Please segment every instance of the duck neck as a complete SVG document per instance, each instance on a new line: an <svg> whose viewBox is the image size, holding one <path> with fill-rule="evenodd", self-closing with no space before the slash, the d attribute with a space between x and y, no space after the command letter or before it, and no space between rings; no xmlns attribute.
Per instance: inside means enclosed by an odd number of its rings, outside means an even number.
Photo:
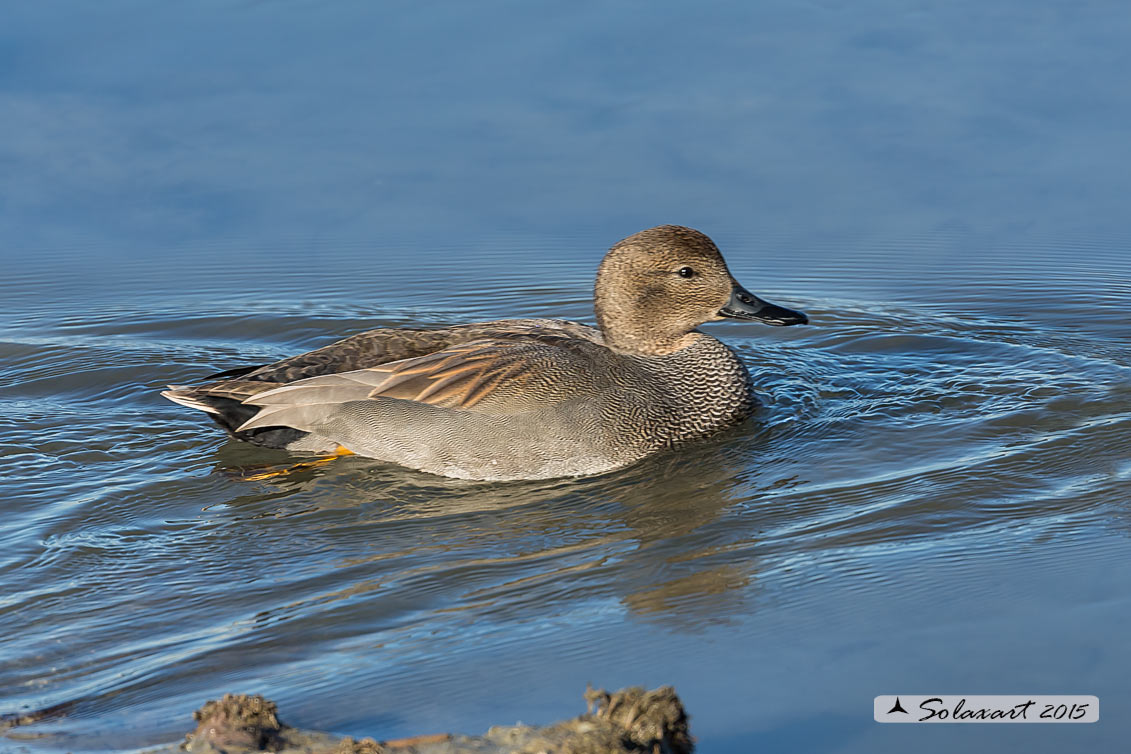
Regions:
<svg viewBox="0 0 1131 754"><path fill-rule="evenodd" d="M639 355L653 356L666 355L682 349L693 343L695 339L695 333L684 330L668 330L642 316L640 312L634 312L620 307L614 308L606 306L598 298L595 308L596 318L607 345L615 351Z"/></svg>

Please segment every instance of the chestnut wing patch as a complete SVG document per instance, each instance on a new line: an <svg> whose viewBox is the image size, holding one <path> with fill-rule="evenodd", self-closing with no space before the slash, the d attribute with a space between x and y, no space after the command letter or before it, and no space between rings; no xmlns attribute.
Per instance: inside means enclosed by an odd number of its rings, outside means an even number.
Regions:
<svg viewBox="0 0 1131 754"><path fill-rule="evenodd" d="M306 424L333 413L337 406L347 402L381 398L394 398L445 408L465 410L485 410L479 405L491 396L500 400L491 403L490 412L513 413L570 398L594 380L591 349L603 350L601 346L569 337L546 336L537 338L486 339L453 346L425 355L358 370L304 379L252 395L243 403L263 408L240 429L276 425L295 426L300 416Z"/></svg>
<svg viewBox="0 0 1131 754"><path fill-rule="evenodd" d="M536 378L547 351L555 347L540 341L481 341L456 346L424 356L383 365L366 370L385 377L374 386L368 397L388 397L415 401L446 408L471 409L503 385L510 391L520 391Z"/></svg>

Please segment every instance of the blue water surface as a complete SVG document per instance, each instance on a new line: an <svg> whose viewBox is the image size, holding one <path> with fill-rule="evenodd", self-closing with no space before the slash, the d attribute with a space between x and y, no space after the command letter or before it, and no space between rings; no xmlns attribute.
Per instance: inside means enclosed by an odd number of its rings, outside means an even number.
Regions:
<svg viewBox="0 0 1131 754"><path fill-rule="evenodd" d="M227 691L266 694L290 724L382 738L558 720L580 712L583 686L676 685L702 752L1122 751L1131 732L1128 648L1131 456L1131 138L1131 6L1117 2L989 1L441 3L218 0L184 3L5 3L0 46L0 714L59 708L62 713L0 735L0 751L125 751L175 742L191 726L190 711ZM712 235L747 288L810 313L812 327L709 326L743 356L768 403L758 420L717 441L598 478L505 485L455 483L353 458L279 481L247 482L240 471L288 457L226 441L199 415L160 399L158 389L221 369L284 357L369 327L540 315L589 321L592 276L605 248L623 236L659 223L688 224ZM889 726L871 720L872 697L892 693L1098 694L1102 721L1095 725Z"/></svg>

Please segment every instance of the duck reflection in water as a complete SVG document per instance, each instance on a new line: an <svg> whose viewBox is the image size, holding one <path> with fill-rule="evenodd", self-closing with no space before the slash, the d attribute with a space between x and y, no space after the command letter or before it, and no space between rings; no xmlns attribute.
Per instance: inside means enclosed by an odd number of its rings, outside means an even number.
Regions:
<svg viewBox="0 0 1131 754"><path fill-rule="evenodd" d="M311 603L345 599L380 600L395 583L449 596L447 610L515 620L564 612L584 600L614 597L636 615L691 630L744 613L759 564L756 543L745 541L763 526L750 520L759 488L743 477L751 452L759 452L764 441L736 431L719 443L691 448L687 453L659 456L627 469L587 479L510 483L487 483L429 477L367 459L348 458L337 464L260 482L275 494L250 496L216 514L237 519L227 524L252 530L266 526L291 527L300 548L312 547L308 539L332 538L335 552L348 553L334 566L344 570L332 589L284 607L288 615ZM239 445L221 449L222 470L250 456Z"/></svg>

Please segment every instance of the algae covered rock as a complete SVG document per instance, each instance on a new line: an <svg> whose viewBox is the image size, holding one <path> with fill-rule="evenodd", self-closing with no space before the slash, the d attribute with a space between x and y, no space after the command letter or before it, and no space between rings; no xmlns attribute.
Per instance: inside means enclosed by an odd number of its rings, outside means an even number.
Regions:
<svg viewBox="0 0 1131 754"><path fill-rule="evenodd" d="M546 726L496 726L482 736L431 734L392 740L342 738L325 733L295 729L280 722L276 705L260 696L228 694L218 701L209 701L193 715L198 725L180 747L195 754L249 754L253 752L276 752L280 754L691 754L693 746L686 713L673 688L664 687L649 691L635 687L611 693L587 688L585 695L590 711L576 718Z"/></svg>

